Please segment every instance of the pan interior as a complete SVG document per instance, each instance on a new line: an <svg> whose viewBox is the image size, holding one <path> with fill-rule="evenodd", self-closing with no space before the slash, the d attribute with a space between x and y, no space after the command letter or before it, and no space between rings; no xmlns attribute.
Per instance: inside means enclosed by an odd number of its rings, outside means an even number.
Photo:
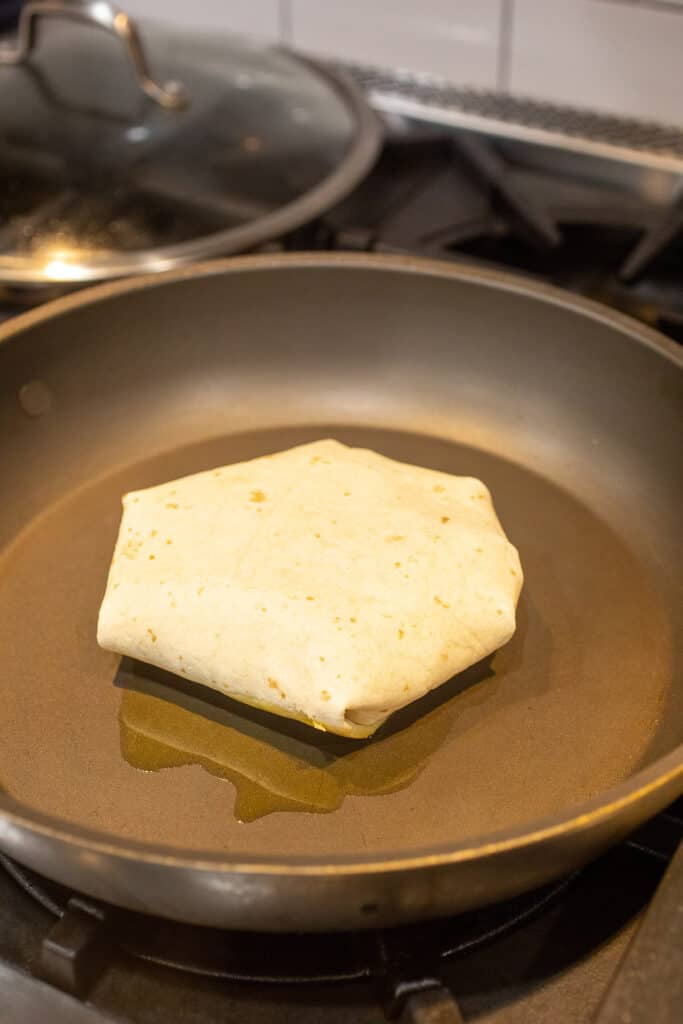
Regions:
<svg viewBox="0 0 683 1024"><path fill-rule="evenodd" d="M575 806L628 776L651 756L666 709L672 675L670 623L652 580L626 542L572 495L515 462L438 438L376 429L327 426L255 431L217 438L135 463L70 494L48 508L6 548L0 560L0 653L3 720L0 786L25 806L108 834L188 849L262 855L379 853L461 841ZM392 719L373 740L361 744L325 737L224 699L125 664L96 646L95 625L119 520L121 493L210 467L250 458L327 435L435 469L481 477L489 486L506 533L518 547L526 576L515 637L505 648ZM156 701L164 711L158 735L148 733Z"/></svg>

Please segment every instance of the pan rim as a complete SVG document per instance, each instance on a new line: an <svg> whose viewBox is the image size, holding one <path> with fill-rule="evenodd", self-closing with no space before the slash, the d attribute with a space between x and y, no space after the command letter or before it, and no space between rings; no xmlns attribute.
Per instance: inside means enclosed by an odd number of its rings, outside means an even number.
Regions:
<svg viewBox="0 0 683 1024"><path fill-rule="evenodd" d="M128 839L120 839L94 829L64 822L20 804L10 794L0 793L0 837L17 829L74 846L83 854L105 855L120 861L135 861L167 868L241 875L330 877L395 873L467 862L539 845L556 836L587 831L617 816L643 798L679 784L683 793L683 742L668 754L588 801L563 811L454 844L446 842L405 854L291 855L278 858L253 854L232 859L223 851L199 851ZM161 274L153 274L97 285L58 299L11 319L0 331L0 345L53 318L115 297L191 278L236 273L312 267L316 269L347 267L354 269L414 273L526 295L553 306L567 309L615 328L634 341L653 350L678 367L683 369L683 350L676 343L630 317L597 303L525 277L497 270L396 255L330 253L258 255L207 261Z"/></svg>
<svg viewBox="0 0 683 1024"><path fill-rule="evenodd" d="M643 324L635 318L596 301L521 274L466 263L450 264L438 260L399 254L359 253L302 251L297 253L257 254L210 259L158 272L152 272L90 285L42 304L37 308L22 312L0 325L0 344L36 325L84 306L90 306L122 294L133 293L187 279L217 276L224 273L258 272L312 267L316 269L335 269L342 266L373 271L395 271L470 283L510 293L529 296L551 306L572 310L592 320L618 328L635 341L658 352L679 367L683 369L683 347L660 332Z"/></svg>
<svg viewBox="0 0 683 1024"><path fill-rule="evenodd" d="M565 812L543 816L528 823L482 835L474 840L450 844L446 842L405 854L383 854L313 855L293 854L277 859L264 855L252 854L231 859L222 851L199 851L130 839L122 840L74 823L69 828L52 816L34 810L27 816L7 808L7 802L18 804L10 795L0 793L0 836L14 826L45 838L68 844L82 853L162 867L230 875L319 877L387 874L454 865L542 845L555 837L588 831L620 815L642 799L680 780L680 791L683 795L683 742L662 758L613 787Z"/></svg>

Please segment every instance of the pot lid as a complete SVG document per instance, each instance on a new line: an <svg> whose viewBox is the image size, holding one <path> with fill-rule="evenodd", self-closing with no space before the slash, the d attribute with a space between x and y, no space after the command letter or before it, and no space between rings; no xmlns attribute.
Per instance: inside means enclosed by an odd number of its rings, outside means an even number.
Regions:
<svg viewBox="0 0 683 1024"><path fill-rule="evenodd" d="M0 283L22 286L83 283L136 273L163 270L194 259L244 250L300 226L345 196L370 168L379 148L379 128L374 115L350 84L309 61L280 49L237 38L164 34L143 24L139 29L124 12L103 0L44 0L24 5L18 35L0 47Z"/></svg>

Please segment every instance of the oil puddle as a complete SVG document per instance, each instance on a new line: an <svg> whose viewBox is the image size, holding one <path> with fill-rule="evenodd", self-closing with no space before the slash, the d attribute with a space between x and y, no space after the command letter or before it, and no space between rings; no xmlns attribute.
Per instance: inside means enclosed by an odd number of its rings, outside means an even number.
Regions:
<svg viewBox="0 0 683 1024"><path fill-rule="evenodd" d="M121 751L126 762L136 769L151 772L197 764L212 775L231 781L235 790L234 815L240 822L251 822L274 812L330 813L340 808L346 796L377 796L408 787L447 738L456 716L463 712L463 705L487 700L495 683L487 660L481 662L409 707L397 712L371 739L358 741L319 732L301 724L241 704L211 690L151 666L123 658L116 682L122 689L119 718ZM469 688L485 679L490 681L486 687Z"/></svg>

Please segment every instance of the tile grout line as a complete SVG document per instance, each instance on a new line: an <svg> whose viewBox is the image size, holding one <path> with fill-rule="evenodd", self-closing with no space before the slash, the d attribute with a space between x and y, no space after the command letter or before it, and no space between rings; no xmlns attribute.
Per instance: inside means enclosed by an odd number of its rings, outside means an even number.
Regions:
<svg viewBox="0 0 683 1024"><path fill-rule="evenodd" d="M498 91L508 92L510 88L512 48L515 9L515 0L501 0L496 75L496 87Z"/></svg>
<svg viewBox="0 0 683 1024"><path fill-rule="evenodd" d="M279 0L278 9L278 40L281 45L291 46L293 41L293 34L292 30L293 26L292 19L292 0Z"/></svg>

